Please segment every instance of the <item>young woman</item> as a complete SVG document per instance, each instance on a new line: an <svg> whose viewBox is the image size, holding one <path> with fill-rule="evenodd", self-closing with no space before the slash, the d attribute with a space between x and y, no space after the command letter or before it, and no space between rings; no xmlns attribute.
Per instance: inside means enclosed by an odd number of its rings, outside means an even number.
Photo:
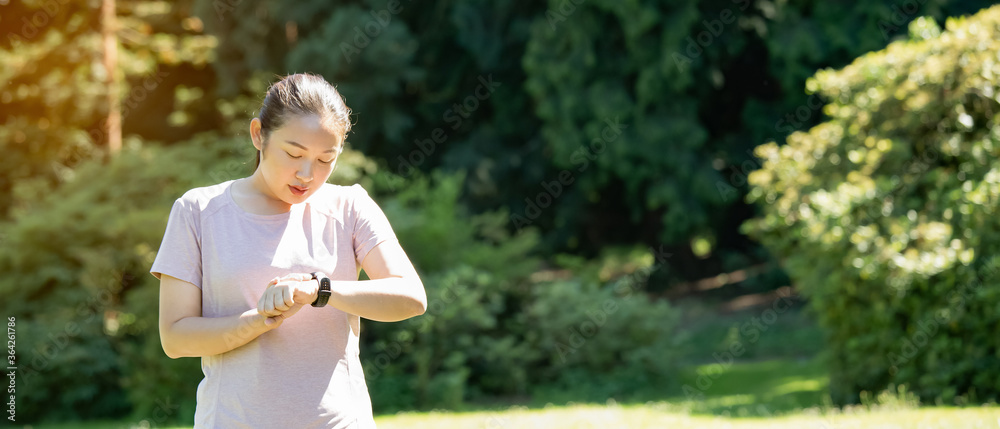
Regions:
<svg viewBox="0 0 1000 429"><path fill-rule="evenodd" d="M250 122L250 135L258 151L256 171L249 177L188 191L173 204L164 238L150 272L160 280L159 330L163 349L170 358L201 357L204 377L197 389L195 428L374 428L370 401L359 358L360 318L393 322L422 314L427 306L424 287L381 210L361 186L342 187L326 184L350 129L349 110L334 87L316 75L296 74L285 78L268 89L259 116ZM362 267L372 280L357 281Z"/></svg>

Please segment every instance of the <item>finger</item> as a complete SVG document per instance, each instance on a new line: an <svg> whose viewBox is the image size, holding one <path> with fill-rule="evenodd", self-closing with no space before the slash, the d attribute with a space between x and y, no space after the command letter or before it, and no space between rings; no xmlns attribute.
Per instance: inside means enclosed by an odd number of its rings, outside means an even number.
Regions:
<svg viewBox="0 0 1000 429"><path fill-rule="evenodd" d="M285 314L280 314L273 317L272 318L275 322L276 323L281 323L285 320L286 320L288 316Z"/></svg>
<svg viewBox="0 0 1000 429"><path fill-rule="evenodd" d="M274 292L273 288L265 292L264 297L264 314L271 315L275 314L274 309L275 311L274 302Z"/></svg>
<svg viewBox="0 0 1000 429"><path fill-rule="evenodd" d="M284 289L283 297L284 301L285 309L286 310L295 304L294 299L294 291L290 288Z"/></svg>
<svg viewBox="0 0 1000 429"><path fill-rule="evenodd" d="M264 301L265 299L266 293L262 294L258 301L257 306L257 310L259 314L264 314Z"/></svg>
<svg viewBox="0 0 1000 429"><path fill-rule="evenodd" d="M285 287L275 289L274 298L274 303L275 309L282 312L286 311L289 307L286 303L285 295L288 294L288 289L289 288Z"/></svg>

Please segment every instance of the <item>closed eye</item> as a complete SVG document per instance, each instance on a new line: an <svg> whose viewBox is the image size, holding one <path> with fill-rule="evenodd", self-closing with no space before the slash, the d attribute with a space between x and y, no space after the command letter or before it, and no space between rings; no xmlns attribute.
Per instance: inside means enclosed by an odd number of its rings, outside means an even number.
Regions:
<svg viewBox="0 0 1000 429"><path fill-rule="evenodd" d="M302 157L300 156L294 156L292 155L286 151L286 153L290 158L297 159Z"/></svg>
<svg viewBox="0 0 1000 429"><path fill-rule="evenodd" d="M325 164L331 164L334 160L327 161L319 160L320 163Z"/></svg>

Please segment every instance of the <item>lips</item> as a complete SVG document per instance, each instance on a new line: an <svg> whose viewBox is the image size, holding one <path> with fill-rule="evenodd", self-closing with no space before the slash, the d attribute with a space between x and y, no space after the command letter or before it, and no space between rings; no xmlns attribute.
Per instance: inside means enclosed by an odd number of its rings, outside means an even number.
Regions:
<svg viewBox="0 0 1000 429"><path fill-rule="evenodd" d="M289 185L288 187L293 195L300 196L304 195L308 190L308 188L304 187L295 186Z"/></svg>

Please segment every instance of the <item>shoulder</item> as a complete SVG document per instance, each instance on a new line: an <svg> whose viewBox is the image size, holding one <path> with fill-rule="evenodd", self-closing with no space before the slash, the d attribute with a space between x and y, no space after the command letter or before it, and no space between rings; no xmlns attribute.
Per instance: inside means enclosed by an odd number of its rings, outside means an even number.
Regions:
<svg viewBox="0 0 1000 429"><path fill-rule="evenodd" d="M233 181L228 181L219 184L203 187L194 188L187 191L175 201L175 209L180 209L188 212L195 213L206 214L212 212L225 205L227 199L225 194Z"/></svg>

